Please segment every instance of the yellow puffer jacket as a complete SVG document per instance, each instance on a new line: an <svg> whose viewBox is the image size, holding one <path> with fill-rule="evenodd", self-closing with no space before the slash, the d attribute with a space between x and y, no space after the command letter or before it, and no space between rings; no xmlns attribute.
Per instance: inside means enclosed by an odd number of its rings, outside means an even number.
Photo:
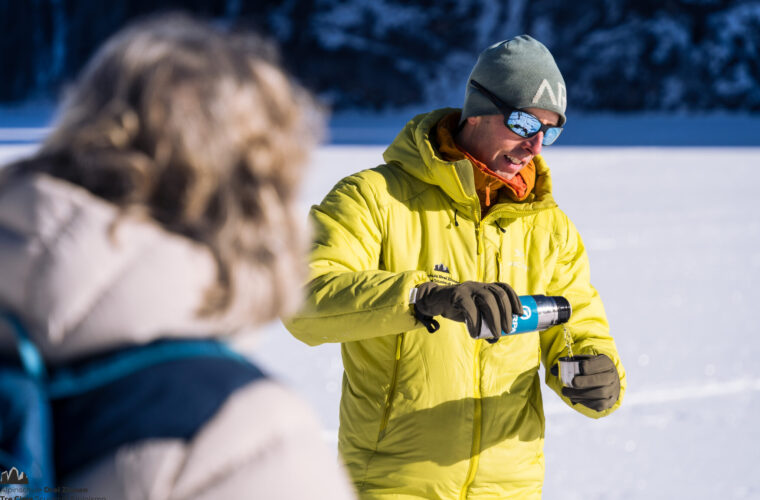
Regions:
<svg viewBox="0 0 760 500"><path fill-rule="evenodd" d="M482 220L470 160L447 162L440 158L428 137L438 121L453 109L444 109L413 118L383 155L387 164L346 177L310 212L315 231L307 304L299 314L285 323L294 336L311 345L341 341L344 370L340 416L339 449L363 499L540 498L544 471L543 447L544 419L538 371L540 361L550 368L566 351L562 327L505 337L493 345L469 337L463 324L440 318L441 329L432 335L414 318L409 299L411 289L426 281L500 281L510 283L519 294L565 295L574 310L567 327L573 336L575 353L605 353L616 363L621 379L621 397L612 409L599 413L576 404L573 408L594 419L609 414L619 406L625 389L625 377L599 296L589 282L589 268L586 253L576 229L552 199L550 172L541 158L536 156L537 180L533 193L522 203L499 201ZM559 394L561 382L547 370L546 383Z"/></svg>

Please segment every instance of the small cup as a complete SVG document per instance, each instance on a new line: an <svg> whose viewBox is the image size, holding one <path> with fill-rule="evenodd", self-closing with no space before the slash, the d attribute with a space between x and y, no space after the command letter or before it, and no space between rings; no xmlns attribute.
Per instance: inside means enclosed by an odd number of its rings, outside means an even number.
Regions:
<svg viewBox="0 0 760 500"><path fill-rule="evenodd" d="M592 357L587 355L579 355L571 357L559 357L559 375L563 386L573 388L573 380L576 375L582 375L581 362Z"/></svg>

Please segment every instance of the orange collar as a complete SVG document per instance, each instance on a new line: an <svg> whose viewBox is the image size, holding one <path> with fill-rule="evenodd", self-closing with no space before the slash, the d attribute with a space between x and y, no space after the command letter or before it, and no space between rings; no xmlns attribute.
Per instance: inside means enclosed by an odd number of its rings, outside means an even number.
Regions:
<svg viewBox="0 0 760 500"><path fill-rule="evenodd" d="M480 200L482 212L486 213L491 204L491 193L497 193L502 187L506 188L501 191L513 201L522 201L526 199L535 185L536 171L533 160L511 179L507 179L492 171L484 164L459 147L454 140L453 131L457 130L460 112L454 112L441 119L436 126L435 134L438 144L438 149L443 159L450 161L455 161L467 158L472 163L476 190Z"/></svg>

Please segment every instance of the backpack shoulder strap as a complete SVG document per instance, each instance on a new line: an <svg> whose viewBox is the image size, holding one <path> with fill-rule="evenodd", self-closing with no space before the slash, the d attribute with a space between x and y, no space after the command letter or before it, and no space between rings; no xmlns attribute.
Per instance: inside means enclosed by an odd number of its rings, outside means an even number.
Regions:
<svg viewBox="0 0 760 500"><path fill-rule="evenodd" d="M30 338L28 332L17 315L7 310L0 309L0 319L9 325L10 329L15 336L17 349L22 366L27 374L38 380L43 380L47 378L47 372L44 361L39 351Z"/></svg>

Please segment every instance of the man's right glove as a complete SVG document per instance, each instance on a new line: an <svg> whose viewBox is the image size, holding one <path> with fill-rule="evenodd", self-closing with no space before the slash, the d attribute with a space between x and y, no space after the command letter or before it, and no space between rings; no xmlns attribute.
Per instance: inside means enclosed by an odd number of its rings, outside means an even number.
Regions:
<svg viewBox="0 0 760 500"><path fill-rule="evenodd" d="M468 281L460 284L444 286L433 282L428 282L418 286L415 306L415 316L427 326L429 331L436 331L429 326L433 322L432 317L439 315L452 320L465 323L471 338L485 338L492 343L498 341L502 331L507 332L511 331L513 310L521 314L522 305L516 292L507 283L485 283ZM487 337L480 331L483 320L490 331Z"/></svg>

